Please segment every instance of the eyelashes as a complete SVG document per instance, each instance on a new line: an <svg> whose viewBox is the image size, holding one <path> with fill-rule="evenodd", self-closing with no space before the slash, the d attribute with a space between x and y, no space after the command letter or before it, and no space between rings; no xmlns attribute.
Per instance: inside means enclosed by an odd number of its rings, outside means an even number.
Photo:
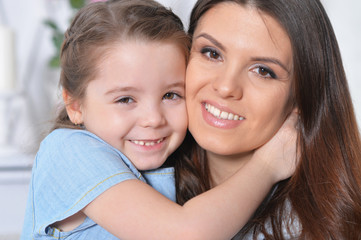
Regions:
<svg viewBox="0 0 361 240"><path fill-rule="evenodd" d="M181 99L184 97L179 94L174 92L169 92L167 93L163 96L163 100L174 100Z"/></svg>
<svg viewBox="0 0 361 240"><path fill-rule="evenodd" d="M270 68L263 65L258 65L254 67L251 70L260 76L260 77L267 78L277 79L278 78L277 76Z"/></svg>
<svg viewBox="0 0 361 240"><path fill-rule="evenodd" d="M202 48L200 52L202 52L200 53L209 59L212 60L219 60L217 61L221 60L221 55L218 51L218 50L215 49L210 47L206 47Z"/></svg>
<svg viewBox="0 0 361 240"><path fill-rule="evenodd" d="M278 77L272 69L262 64L257 64L256 66L252 66L250 70L255 73L260 77L262 78L266 78L277 79ZM210 47L203 47L202 49L201 47L200 53L207 59L211 61L223 61L223 58L221 54L216 48Z"/></svg>
<svg viewBox="0 0 361 240"><path fill-rule="evenodd" d="M132 97L128 97L129 96L125 97L122 97L116 100L116 103L125 104L129 104L134 102L134 99Z"/></svg>
<svg viewBox="0 0 361 240"><path fill-rule="evenodd" d="M163 95L162 100L175 101L185 98L180 94L175 92L170 91ZM135 103L136 101L133 97L129 96L123 96L125 97L121 97L116 100L115 99L115 103L123 104L128 105Z"/></svg>

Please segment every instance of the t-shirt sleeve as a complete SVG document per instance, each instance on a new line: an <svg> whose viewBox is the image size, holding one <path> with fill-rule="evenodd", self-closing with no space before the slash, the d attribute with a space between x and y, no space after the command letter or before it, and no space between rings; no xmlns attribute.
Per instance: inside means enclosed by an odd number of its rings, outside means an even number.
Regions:
<svg viewBox="0 0 361 240"><path fill-rule="evenodd" d="M159 169L143 171L142 174L146 181L146 182L163 195L169 199L174 202L176 201L175 177L175 171L173 167L169 167L165 168L159 168Z"/></svg>
<svg viewBox="0 0 361 240"><path fill-rule="evenodd" d="M40 232L46 231L46 227L57 221L63 220L81 210L103 192L116 184L129 179L138 179L141 175L129 164L128 160L124 161L125 156L92 134L87 134L81 131L74 131L69 134L53 134L50 138L43 142L41 147L37 155L33 173L33 206L36 228Z"/></svg>

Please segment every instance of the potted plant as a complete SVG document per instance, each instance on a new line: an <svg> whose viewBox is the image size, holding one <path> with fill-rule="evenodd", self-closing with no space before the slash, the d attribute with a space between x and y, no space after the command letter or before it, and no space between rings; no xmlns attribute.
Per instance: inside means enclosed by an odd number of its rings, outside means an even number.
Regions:
<svg viewBox="0 0 361 240"><path fill-rule="evenodd" d="M62 43L64 39L64 33L63 29L61 29L55 21L50 19L46 19L44 22L45 25L51 28L52 32L52 43L55 49L55 51L54 55L50 58L49 62L49 66L52 68L59 68L60 66L60 52ZM81 8L86 4L86 0L69 0L70 7L71 7L73 11L73 15ZM71 18L70 21L72 20Z"/></svg>

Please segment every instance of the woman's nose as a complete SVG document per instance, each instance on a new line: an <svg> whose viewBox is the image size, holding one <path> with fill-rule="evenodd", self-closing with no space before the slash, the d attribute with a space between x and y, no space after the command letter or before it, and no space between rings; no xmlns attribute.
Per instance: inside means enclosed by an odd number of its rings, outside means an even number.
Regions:
<svg viewBox="0 0 361 240"><path fill-rule="evenodd" d="M225 68L223 72L217 76L212 85L214 90L223 98L241 99L243 95L242 77L241 74L237 69L233 68L233 69L229 67L230 68Z"/></svg>
<svg viewBox="0 0 361 240"><path fill-rule="evenodd" d="M165 124L166 122L166 120L162 110L160 106L154 106L151 104L147 104L149 105L144 106L142 113L140 113L140 125L145 128L156 128Z"/></svg>

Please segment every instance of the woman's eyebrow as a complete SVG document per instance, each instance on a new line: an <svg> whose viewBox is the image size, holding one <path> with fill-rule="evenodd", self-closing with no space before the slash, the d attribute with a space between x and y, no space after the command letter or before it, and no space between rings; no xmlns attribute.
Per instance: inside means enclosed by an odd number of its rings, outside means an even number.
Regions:
<svg viewBox="0 0 361 240"><path fill-rule="evenodd" d="M216 46L222 50L223 51L225 51L225 47L218 41L213 37L210 35L206 33L202 33L198 35L194 38L197 39L202 37L205 38L211 42Z"/></svg>

